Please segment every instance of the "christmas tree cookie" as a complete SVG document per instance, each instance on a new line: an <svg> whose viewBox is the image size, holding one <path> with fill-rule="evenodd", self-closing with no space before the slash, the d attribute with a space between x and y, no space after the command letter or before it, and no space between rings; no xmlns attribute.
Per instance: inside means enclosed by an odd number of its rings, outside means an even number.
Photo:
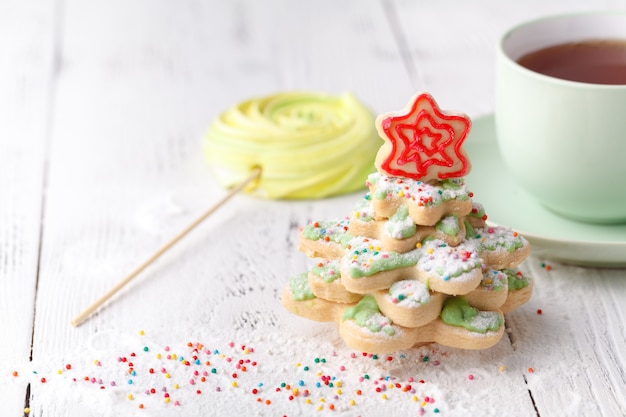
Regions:
<svg viewBox="0 0 626 417"><path fill-rule="evenodd" d="M432 97L425 92L414 96L403 111L380 115L376 120L376 128L383 141L376 158L376 170L367 179L368 192L343 219L313 221L300 229L298 250L315 259L309 271L291 277L282 294L282 304L292 313L312 320L337 323L341 337L352 348L371 353L387 353L429 343L467 349L485 349L497 343L504 333L504 315L528 301L532 292L532 280L517 268L530 252L529 244L521 235L507 227L488 224L484 207L475 201L464 180L471 168L470 159L462 147L472 124L466 115L441 111Z"/></svg>

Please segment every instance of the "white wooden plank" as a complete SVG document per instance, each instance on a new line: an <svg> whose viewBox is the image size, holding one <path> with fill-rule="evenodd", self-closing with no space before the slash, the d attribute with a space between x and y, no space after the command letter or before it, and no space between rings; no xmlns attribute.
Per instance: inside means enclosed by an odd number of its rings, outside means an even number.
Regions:
<svg viewBox="0 0 626 417"><path fill-rule="evenodd" d="M66 1L63 8L62 56L55 113L37 318L35 329L34 366L52 373L73 351L89 345L95 334L112 331L136 334L138 325L161 328L174 320L179 323L172 331L178 339L220 324L212 318L226 313L226 321L247 330L247 323L263 320L263 312L282 312L276 296L290 273L304 269L305 259L294 250L295 226L304 224L312 211L312 202L287 203L258 201L242 196L175 248L88 323L75 330L68 321L223 193L214 183L200 155L200 138L215 114L245 97L288 89L325 90L338 93L349 89L369 102L404 104L408 82L404 69L396 66L397 52L384 21L379 20L379 3L350 2L350 9L335 10L333 1L305 5L277 1L271 8L255 2L176 2ZM54 385L33 383L32 415L71 415L85 411L69 397L60 395ZM339 198L316 204L316 210L339 206ZM378 78L394 78L392 89L377 84ZM379 61L378 48L387 49L388 60ZM353 203L352 199L342 202L346 214ZM231 333L231 324L215 331ZM317 38L309 37L312 30L320 32Z"/></svg>
<svg viewBox="0 0 626 417"><path fill-rule="evenodd" d="M597 270L556 264L548 264L551 269L547 270L541 261L535 259L528 263L532 274L536 279L536 291L530 303L508 318L517 346L516 356L520 367L532 367L535 372L525 375L540 415L624 415L626 408L626 360L624 322L626 318L623 302L626 296L626 271L618 269Z"/></svg>
<svg viewBox="0 0 626 417"><path fill-rule="evenodd" d="M53 6L47 2L39 1L0 1L0 284L0 321L1 325L0 350L0 406L3 415L19 415L23 413L27 381L11 375L13 371L23 372L29 360L37 277L38 255L44 180L44 165L48 123L53 51Z"/></svg>

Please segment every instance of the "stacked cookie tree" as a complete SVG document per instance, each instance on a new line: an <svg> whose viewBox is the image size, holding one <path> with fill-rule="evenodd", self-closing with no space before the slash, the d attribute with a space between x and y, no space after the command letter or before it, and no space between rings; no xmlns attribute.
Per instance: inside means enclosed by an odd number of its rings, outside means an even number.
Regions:
<svg viewBox="0 0 626 417"><path fill-rule="evenodd" d="M369 191L356 205L350 216L340 220L312 222L300 230L298 249L316 260L310 270L292 277L282 293L282 303L292 313L317 321L337 322L342 337L351 348L370 353L387 353L433 342L457 348L480 349L494 346L504 333L504 315L527 301L532 293L532 281L516 268L530 253L529 244L523 237L507 227L487 225L483 207L474 201L463 179L472 167L462 145L471 127L468 116L442 112L429 94L415 95L403 112L379 115L375 125L384 142L376 157L377 172L370 175L367 184Z"/></svg>

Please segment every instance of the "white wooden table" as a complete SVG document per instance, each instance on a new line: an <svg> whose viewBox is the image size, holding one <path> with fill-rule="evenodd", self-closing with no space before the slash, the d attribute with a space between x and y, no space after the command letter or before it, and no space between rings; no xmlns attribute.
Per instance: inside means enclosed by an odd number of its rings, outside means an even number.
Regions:
<svg viewBox="0 0 626 417"><path fill-rule="evenodd" d="M570 11L626 8L625 0L500 2L496 0L438 2L386 0L321 1L1 0L0 15L0 416L61 416L140 415L300 415L318 412L341 415L399 415L626 416L626 270L576 267L531 257L523 266L536 279L532 301L506 317L509 333L493 350L469 352L432 346L378 359L356 354L342 344L333 325L317 324L287 314L279 304L279 292L289 276L306 268L307 259L295 249L296 229L311 219L337 218L348 214L359 194L317 201L263 201L240 195L150 267L80 328L71 327L71 319L225 193L215 182L202 158L200 143L207 126L220 111L248 97L289 90L350 91L377 112L401 109L415 91L431 91L443 108L464 111L474 118L493 112L493 64L496 39L506 28L529 18ZM324 383L324 376L335 377L333 389Z"/></svg>

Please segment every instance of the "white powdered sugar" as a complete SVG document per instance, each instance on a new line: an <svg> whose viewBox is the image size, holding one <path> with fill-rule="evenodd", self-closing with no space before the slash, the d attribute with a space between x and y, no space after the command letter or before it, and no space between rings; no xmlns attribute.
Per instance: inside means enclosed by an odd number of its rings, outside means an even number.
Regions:
<svg viewBox="0 0 626 417"><path fill-rule="evenodd" d="M389 288L387 296L392 303L407 307L415 307L427 303L431 300L430 292L424 283L417 280L403 280L395 283Z"/></svg>

